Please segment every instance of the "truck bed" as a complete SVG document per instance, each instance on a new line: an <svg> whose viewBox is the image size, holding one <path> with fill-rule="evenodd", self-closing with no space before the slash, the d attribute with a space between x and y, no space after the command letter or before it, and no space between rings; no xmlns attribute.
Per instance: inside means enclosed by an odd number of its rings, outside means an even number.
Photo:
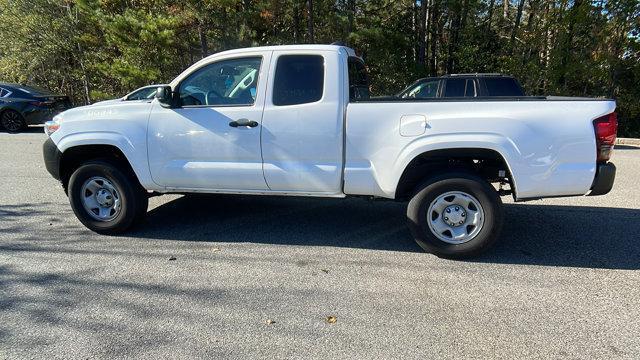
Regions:
<svg viewBox="0 0 640 360"><path fill-rule="evenodd" d="M380 99L350 103L347 109L346 137L345 194L373 194L394 198L397 183L410 161L423 153L439 149L466 148L490 149L500 154L508 165L513 181L516 199L523 199L553 196L583 195L590 191L596 171L596 145L592 120L615 110L615 102L610 100L554 97L522 97L502 99L436 99L432 100Z"/></svg>

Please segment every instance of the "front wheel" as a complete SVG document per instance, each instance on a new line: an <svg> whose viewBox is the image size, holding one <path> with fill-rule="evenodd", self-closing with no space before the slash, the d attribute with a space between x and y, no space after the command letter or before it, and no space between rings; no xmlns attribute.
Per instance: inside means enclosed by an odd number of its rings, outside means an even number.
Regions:
<svg viewBox="0 0 640 360"><path fill-rule="evenodd" d="M0 126L10 133L16 133L24 129L26 126L25 122L22 116L19 112L10 109L4 111L0 116Z"/></svg>
<svg viewBox="0 0 640 360"><path fill-rule="evenodd" d="M105 161L93 161L79 167L70 178L68 188L69 199L74 212L78 219L88 228L93 231L104 234L115 234L127 230L140 220L146 213L148 205L148 195L133 176L120 170L117 166Z"/></svg>
<svg viewBox="0 0 640 360"><path fill-rule="evenodd" d="M483 179L469 173L461 172L443 174L424 183L418 187L407 208L407 216L411 232L419 246L427 251L443 257L460 259L475 256L488 249L498 238L501 230L503 216L502 203L495 189Z"/></svg>

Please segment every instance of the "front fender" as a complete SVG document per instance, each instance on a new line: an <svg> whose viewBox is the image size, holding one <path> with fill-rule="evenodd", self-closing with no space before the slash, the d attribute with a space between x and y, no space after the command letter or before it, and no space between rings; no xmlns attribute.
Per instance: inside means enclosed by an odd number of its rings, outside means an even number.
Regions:
<svg viewBox="0 0 640 360"><path fill-rule="evenodd" d="M162 188L153 182L150 173L147 160L147 154L146 143L143 138L137 142L126 136L117 132L111 131L93 131L91 132L73 133L60 136L56 133L53 134L52 138L60 152L64 154L65 151L71 148L88 145L109 145L118 148L124 155L131 166L141 185L148 190L159 190Z"/></svg>

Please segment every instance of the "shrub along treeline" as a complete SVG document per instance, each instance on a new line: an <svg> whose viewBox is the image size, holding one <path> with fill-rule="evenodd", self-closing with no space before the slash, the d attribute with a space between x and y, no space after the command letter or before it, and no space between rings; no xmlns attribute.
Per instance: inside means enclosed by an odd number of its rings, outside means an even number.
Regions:
<svg viewBox="0 0 640 360"><path fill-rule="evenodd" d="M640 136L640 7L638 0L598 1L571 0L166 0L0 0L0 80L39 85L71 96L78 105L117 96L143 85L167 82L189 65L206 55L227 49L258 45L345 42L356 49L366 60L372 77L372 92L378 95L394 93L418 77L465 72L499 72L511 74L520 79L528 93L536 95L601 96L617 98L621 135Z"/></svg>

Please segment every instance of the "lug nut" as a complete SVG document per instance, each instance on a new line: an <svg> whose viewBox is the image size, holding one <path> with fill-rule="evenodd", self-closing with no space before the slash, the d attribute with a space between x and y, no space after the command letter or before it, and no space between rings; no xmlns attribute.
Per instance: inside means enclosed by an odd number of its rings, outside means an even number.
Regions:
<svg viewBox="0 0 640 360"><path fill-rule="evenodd" d="M446 211L447 213L451 213L451 209L447 208Z"/></svg>
<svg viewBox="0 0 640 360"><path fill-rule="evenodd" d="M455 209L455 211L459 211L460 208L456 206Z"/></svg>
<svg viewBox="0 0 640 360"><path fill-rule="evenodd" d="M449 220L448 217L444 217L444 220L447 221Z"/></svg>

